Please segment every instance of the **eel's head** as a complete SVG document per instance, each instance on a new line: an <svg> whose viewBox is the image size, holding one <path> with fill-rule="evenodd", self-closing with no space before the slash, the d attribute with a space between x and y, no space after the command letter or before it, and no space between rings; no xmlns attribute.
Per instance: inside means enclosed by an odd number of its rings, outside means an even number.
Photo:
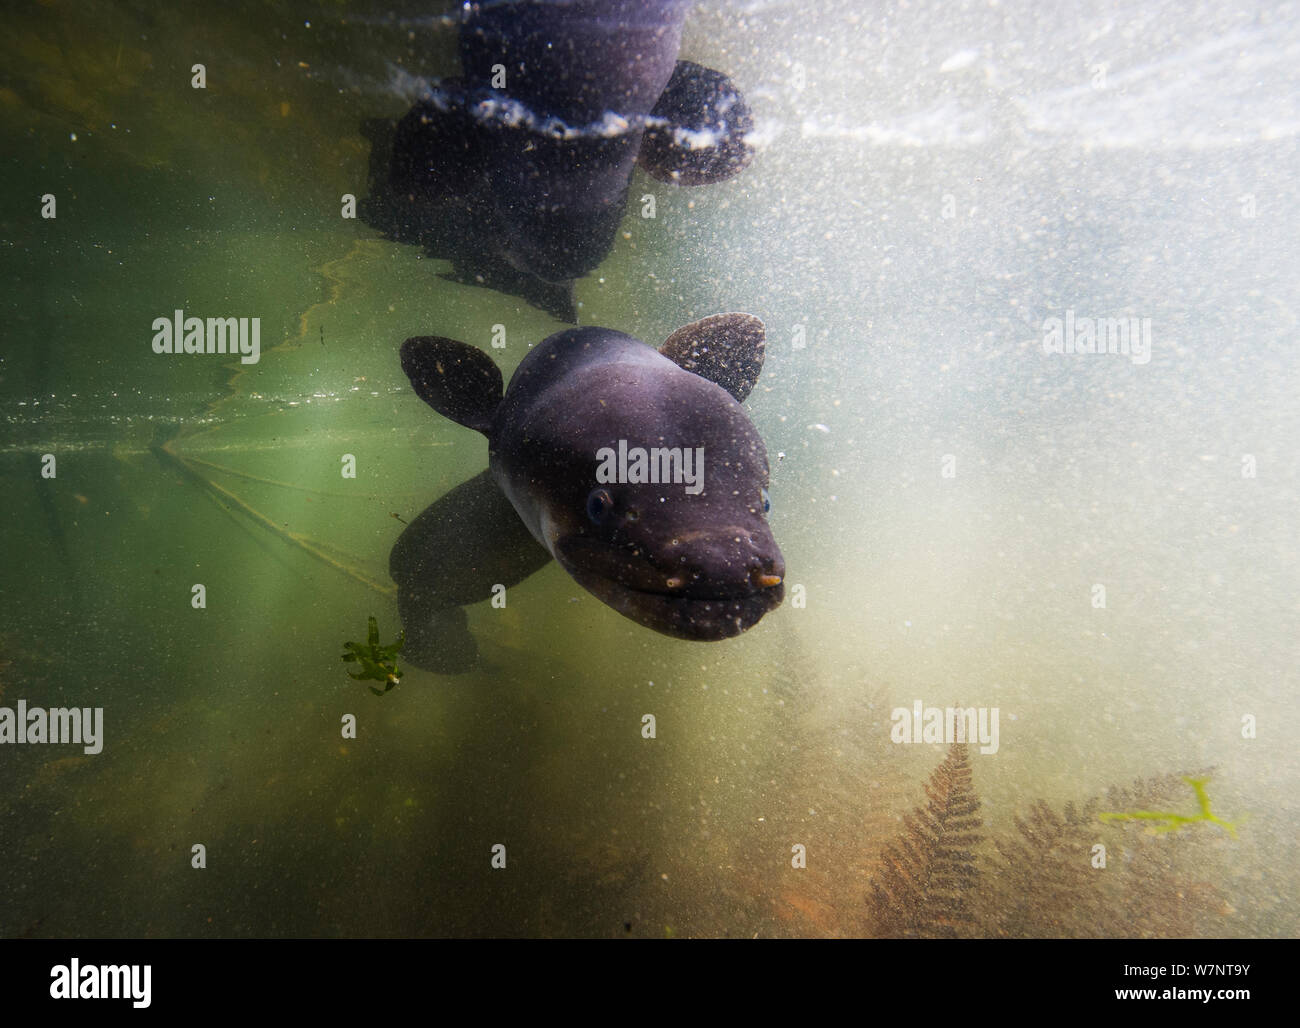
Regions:
<svg viewBox="0 0 1300 1028"><path fill-rule="evenodd" d="M744 632L783 601L784 560L767 521L769 472L765 446L741 406L725 390L697 376L678 371L665 386L633 377L605 385L572 407L566 439L583 439L583 445L553 449L531 465L538 473L529 485L545 545L574 580L608 605L638 623L670 636L701 641L724 639Z"/></svg>

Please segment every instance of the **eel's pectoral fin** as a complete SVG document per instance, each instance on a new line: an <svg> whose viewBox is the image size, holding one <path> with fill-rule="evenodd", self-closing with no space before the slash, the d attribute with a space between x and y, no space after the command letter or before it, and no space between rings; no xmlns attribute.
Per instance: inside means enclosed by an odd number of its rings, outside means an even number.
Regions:
<svg viewBox="0 0 1300 1028"><path fill-rule="evenodd" d="M637 161L652 177L671 184L686 185L712 184L734 176L749 164L755 152L747 139L753 128L752 114L742 95L727 76L689 61L678 61L667 86L652 110Z"/></svg>
<svg viewBox="0 0 1300 1028"><path fill-rule="evenodd" d="M486 433L503 395L503 379L499 369L487 354L467 344L442 337L431 336L408 338L402 346L400 356L402 367L418 396L439 413L461 425Z"/></svg>
<svg viewBox="0 0 1300 1028"><path fill-rule="evenodd" d="M677 329L660 347L660 353L681 367L726 389L739 402L743 402L752 390L761 373L765 351L765 330L763 322L755 316L747 313L725 313L710 316Z"/></svg>

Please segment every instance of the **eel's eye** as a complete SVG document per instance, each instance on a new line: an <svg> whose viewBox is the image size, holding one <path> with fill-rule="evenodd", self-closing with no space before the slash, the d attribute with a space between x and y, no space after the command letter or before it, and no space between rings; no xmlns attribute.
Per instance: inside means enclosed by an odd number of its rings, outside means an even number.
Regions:
<svg viewBox="0 0 1300 1028"><path fill-rule="evenodd" d="M761 488L760 490L763 509L765 514L769 512L771 508L770 494L766 488Z"/></svg>
<svg viewBox="0 0 1300 1028"><path fill-rule="evenodd" d="M589 494L586 504L586 512L590 521L597 525L602 525L607 521L614 508L614 500L610 492L603 488L596 488Z"/></svg>

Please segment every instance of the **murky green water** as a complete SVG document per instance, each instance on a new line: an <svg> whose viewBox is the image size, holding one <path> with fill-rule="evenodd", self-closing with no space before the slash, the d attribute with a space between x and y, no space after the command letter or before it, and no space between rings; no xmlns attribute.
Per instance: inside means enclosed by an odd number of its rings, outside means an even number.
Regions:
<svg viewBox="0 0 1300 1028"><path fill-rule="evenodd" d="M964 934L1296 935L1297 639L1297 152L1296 26L1275 5L1169 6L1151 1L1050 13L1029 2L987 7L745 4L693 12L681 56L728 70L755 107L761 144L754 166L729 183L687 192L636 175L631 195L656 194L656 220L630 213L607 263L579 285L580 319L658 343L677 326L720 310L751 310L768 325L768 364L747 408L773 456L771 522L806 607L788 602L739 639L702 645L662 637L617 616L552 566L511 591L506 609L472 608L483 668L454 678L413 669L382 699L347 677L338 655L373 613L389 636L398 622L387 556L405 521L485 465L486 445L418 401L396 361L402 339L433 332L488 348L493 324L506 325L505 372L560 324L511 297L440 280L441 266L339 214L342 194L364 195L368 155L360 120L404 112L403 77L454 71L453 29L413 4L395 14L231 3L202 14L120 4L34 5L11 14L4 41L0 395L5 557L0 602L0 705L103 707L104 747L0 746L0 936L855 935L878 931L871 885L946 748L890 742L892 709L956 704L1000 709L998 752L970 755L981 820ZM1037 860L1008 856L1040 797L1058 810L1142 778L1209 770L1214 813L1238 824L1237 837L1203 822L1161 835L1088 817ZM262 360L241 370L214 357L154 355L150 323L178 308L199 316L260 316ZM1151 360L1044 353L1042 321L1065 313L1151 319ZM1162 796L1097 808L1197 811L1192 790L1175 782ZM1043 897L1036 920L1012 909L1023 896ZM189 88L193 63L206 63L207 89ZM1098 920L1119 896L1130 918Z"/></svg>

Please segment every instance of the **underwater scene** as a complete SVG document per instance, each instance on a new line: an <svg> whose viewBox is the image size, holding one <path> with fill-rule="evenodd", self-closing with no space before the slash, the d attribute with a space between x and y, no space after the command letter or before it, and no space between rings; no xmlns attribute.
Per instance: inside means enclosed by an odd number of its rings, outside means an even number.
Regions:
<svg viewBox="0 0 1300 1028"><path fill-rule="evenodd" d="M567 938L1274 938L1300 935L1298 681L1300 662L1300 72L1300 22L1287 2L783 0L168 4L45 0L5 5L0 82L0 488L4 492L0 652L0 938L562 937Z"/></svg>

